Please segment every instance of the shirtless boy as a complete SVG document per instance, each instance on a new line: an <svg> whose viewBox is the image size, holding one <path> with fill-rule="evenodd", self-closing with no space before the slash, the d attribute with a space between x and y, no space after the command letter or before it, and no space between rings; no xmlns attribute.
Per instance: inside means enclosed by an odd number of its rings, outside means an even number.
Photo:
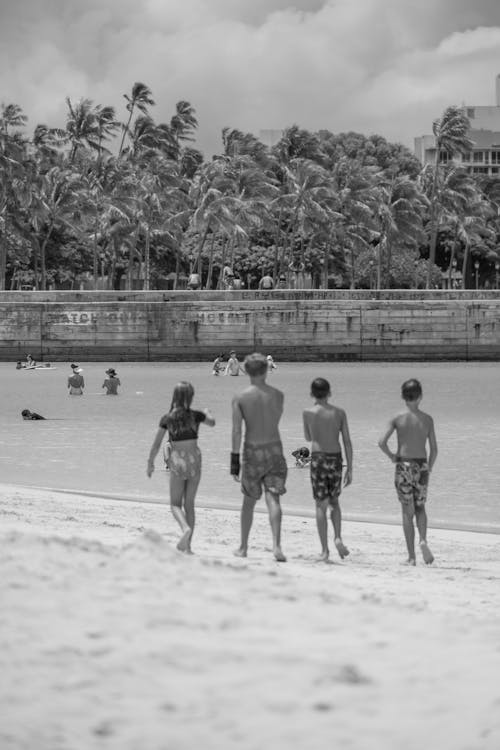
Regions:
<svg viewBox="0 0 500 750"><path fill-rule="evenodd" d="M244 369L242 368L234 350L231 350L229 358L225 370L224 375L235 376L239 376L240 370L244 375L245 373Z"/></svg>
<svg viewBox="0 0 500 750"><path fill-rule="evenodd" d="M401 393L408 410L395 416L389 423L386 431L377 444L395 465L395 486L402 509L402 518L404 534L408 552L408 565L416 565L414 515L419 535L419 545L425 564L431 564L434 558L427 544L427 517L425 507L429 477L436 459L438 451L433 421L432 417L419 409L422 396L422 388L419 380L411 379L402 384ZM394 431L397 436L397 452L393 453L388 446L388 441ZM429 455L427 458L427 442L429 446Z"/></svg>
<svg viewBox="0 0 500 750"><path fill-rule="evenodd" d="M331 509L331 519L334 531L334 544L342 560L350 552L342 541L341 530L341 510L339 502L342 486L342 456L340 441L341 436L346 460L346 468L343 485L345 488L352 483L352 464L353 454L346 414L344 410L327 402L331 394L329 381L317 377L311 384L311 395L315 400L314 406L303 411L304 436L306 440L311 442L311 460L310 467L313 496L316 502L316 522L322 550L319 560L326 562L329 558L327 510Z"/></svg>
<svg viewBox="0 0 500 750"><path fill-rule="evenodd" d="M247 556L249 534L252 525L255 504L261 496L264 489L273 541L273 555L278 562L285 562L286 558L281 548L281 525L282 515L279 497L286 492L285 484L287 473L287 465L284 457L278 425L283 411L284 397L283 393L265 382L268 369L266 357L258 352L245 357L244 368L250 379L250 386L232 400L232 445L230 473L239 481L240 469L240 452L243 422L245 426L245 434L241 472L241 484L243 495L243 502L241 512L241 545L234 555L242 557Z"/></svg>

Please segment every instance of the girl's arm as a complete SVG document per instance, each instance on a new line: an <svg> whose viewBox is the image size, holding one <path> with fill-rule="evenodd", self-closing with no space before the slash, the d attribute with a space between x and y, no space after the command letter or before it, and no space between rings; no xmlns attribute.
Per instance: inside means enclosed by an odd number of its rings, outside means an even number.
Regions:
<svg viewBox="0 0 500 750"><path fill-rule="evenodd" d="M214 418L208 409L204 409L203 412L206 414L205 419L203 423L211 427L215 426L216 422Z"/></svg>

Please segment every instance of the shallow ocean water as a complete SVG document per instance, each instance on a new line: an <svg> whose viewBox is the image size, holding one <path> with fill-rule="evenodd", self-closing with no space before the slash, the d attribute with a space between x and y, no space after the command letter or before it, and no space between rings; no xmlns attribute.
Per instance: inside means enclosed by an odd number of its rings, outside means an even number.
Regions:
<svg viewBox="0 0 500 750"><path fill-rule="evenodd" d="M168 479L160 453L152 480L145 476L146 459L161 416L168 411L173 387L180 380L190 380L195 388L194 408L209 407L217 421L216 428L200 427L200 445L203 456L203 474L198 495L200 504L239 508L241 500L239 485L228 475L232 395L246 386L247 378L211 377L211 363L82 363L86 385L84 397L68 397L66 386L70 363L56 363L53 370L16 371L14 364L0 363L0 482L73 490L147 501L168 502ZM500 390L498 386L499 364L491 363L278 363L278 369L270 375L270 382L285 392L285 411L281 424L282 439L289 464L288 491L282 502L284 512L313 512L308 470L295 468L291 451L303 444L301 410L310 404L309 387L313 377L324 376L332 383L333 401L346 409L354 448L354 484L344 491L341 502L345 517L377 521L399 521L399 507L393 486L393 467L375 444L390 417L404 406L399 394L401 382L410 377L420 378L425 392L421 408L434 416L439 452L429 491L428 511L430 524L500 531L500 463L497 456L500 439ZM104 397L101 388L107 367L114 365L123 384L119 397ZM23 422L20 413L24 407L43 414L48 421Z"/></svg>

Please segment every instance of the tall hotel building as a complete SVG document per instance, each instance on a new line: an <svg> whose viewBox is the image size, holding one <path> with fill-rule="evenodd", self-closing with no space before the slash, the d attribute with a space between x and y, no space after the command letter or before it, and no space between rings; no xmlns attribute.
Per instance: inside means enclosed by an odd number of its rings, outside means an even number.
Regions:
<svg viewBox="0 0 500 750"><path fill-rule="evenodd" d="M461 165L473 174L500 175L500 75L496 76L496 106L464 106L463 109L469 120L470 124L469 136L474 144L472 150L462 155L456 154L452 156L445 152L441 152L439 156L440 162L445 164L452 161ZM415 138L415 154L422 164L434 163L436 156L436 147L434 135L424 135Z"/></svg>

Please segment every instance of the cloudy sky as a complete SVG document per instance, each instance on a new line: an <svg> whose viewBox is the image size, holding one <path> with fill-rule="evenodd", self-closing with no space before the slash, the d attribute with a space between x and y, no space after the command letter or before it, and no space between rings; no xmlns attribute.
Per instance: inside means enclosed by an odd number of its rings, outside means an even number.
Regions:
<svg viewBox="0 0 500 750"><path fill-rule="evenodd" d="M169 120L177 100L188 100L196 109L200 124L198 144L208 155L220 151L220 131L224 125L259 134L260 129L278 129L294 124L314 130L376 132L412 147L414 135L430 132L431 122L448 104L495 104L495 76L500 73L500 0L280 0L0 0L0 101L20 103L28 116L31 129L38 123L64 125L66 95L75 100L85 96L101 104L113 104L124 118L124 95L135 81L147 82L158 102L152 113L157 121Z"/></svg>

